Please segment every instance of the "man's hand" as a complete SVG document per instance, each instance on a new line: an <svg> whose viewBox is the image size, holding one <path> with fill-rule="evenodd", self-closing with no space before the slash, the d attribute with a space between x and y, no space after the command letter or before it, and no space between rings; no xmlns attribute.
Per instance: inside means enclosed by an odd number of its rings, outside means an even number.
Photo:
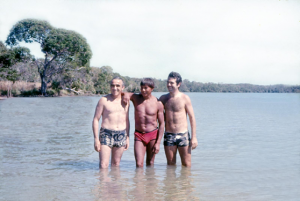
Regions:
<svg viewBox="0 0 300 201"><path fill-rule="evenodd" d="M191 145L193 150L194 149L198 146L198 142L196 138L192 138L191 141Z"/></svg>
<svg viewBox="0 0 300 201"><path fill-rule="evenodd" d="M131 98L129 93L122 93L124 92L121 93L122 97L122 102L127 105L127 104L130 100L130 98Z"/></svg>
<svg viewBox="0 0 300 201"><path fill-rule="evenodd" d="M127 135L126 143L124 151L128 150L129 146L129 137Z"/></svg>
<svg viewBox="0 0 300 201"><path fill-rule="evenodd" d="M155 152L153 153L158 154L160 149L160 144L159 143L155 143L153 147L152 152Z"/></svg>
<svg viewBox="0 0 300 201"><path fill-rule="evenodd" d="M100 152L101 149L101 145L99 139L95 139L94 142L94 147L95 151Z"/></svg>

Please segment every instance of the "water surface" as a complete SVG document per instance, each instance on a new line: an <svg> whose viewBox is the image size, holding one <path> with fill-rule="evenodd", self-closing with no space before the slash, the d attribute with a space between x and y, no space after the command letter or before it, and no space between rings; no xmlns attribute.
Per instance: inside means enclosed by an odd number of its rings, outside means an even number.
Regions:
<svg viewBox="0 0 300 201"><path fill-rule="evenodd" d="M69 97L47 98L12 98L0 101L0 200L214 200L256 200L261 201L278 200L298 200L300 196L300 122L300 94L228 94L206 93L187 93L191 98L197 122L197 138L199 143L198 148L192 151L192 169L181 167L178 157L177 167L167 167L163 147L156 157L155 167L136 169L133 152L133 141L132 134L134 126L133 105L130 109L131 134L129 151L124 152L120 167L98 171L98 155L93 148L93 137L91 125L95 107L100 97ZM158 97L163 93L153 93Z"/></svg>

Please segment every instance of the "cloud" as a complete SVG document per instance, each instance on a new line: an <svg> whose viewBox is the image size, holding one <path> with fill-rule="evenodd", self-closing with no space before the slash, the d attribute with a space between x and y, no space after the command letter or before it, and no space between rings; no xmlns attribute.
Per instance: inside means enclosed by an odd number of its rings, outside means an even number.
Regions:
<svg viewBox="0 0 300 201"><path fill-rule="evenodd" d="M300 84L300 38L300 15L299 11L300 3L296 1L193 1L82 1L37 1L39 2L14 0L13 3L4 3L0 10L0 40L4 40L13 24L20 20L28 17L48 20L53 26L73 30L83 35L87 40L94 54L90 65L100 67L104 65L109 65L117 72L123 75L134 77L153 77L165 79L169 72L174 70L180 72L185 79L203 82L212 82L266 84ZM46 7L44 2L48 2Z"/></svg>

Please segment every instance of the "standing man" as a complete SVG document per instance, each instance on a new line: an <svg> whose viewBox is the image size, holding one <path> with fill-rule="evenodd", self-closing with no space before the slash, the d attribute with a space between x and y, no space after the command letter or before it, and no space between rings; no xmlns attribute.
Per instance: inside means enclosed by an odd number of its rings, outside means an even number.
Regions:
<svg viewBox="0 0 300 201"><path fill-rule="evenodd" d="M143 167L145 153L147 153L146 160L146 165L150 166L154 165L155 154L159 153L161 139L163 135L164 129L164 123L163 104L155 97L151 94L154 88L154 81L150 78L143 78L140 84L141 88L141 94L125 93L124 96L125 100L129 99L133 102L135 110L135 133L134 151L136 162L136 167Z"/></svg>
<svg viewBox="0 0 300 201"><path fill-rule="evenodd" d="M99 152L99 160L100 158L99 167L102 168L108 168L111 153L112 153L111 160L111 166L119 166L120 161L124 150L127 150L129 146L129 117L128 113L129 109L129 104L123 103L121 95L122 91L124 88L124 84L121 78L116 77L111 80L110 86L111 94L102 97L99 101L96 107L95 113L92 126L93 130L94 138L94 147L97 152ZM98 137L99 125L99 121L102 115L102 122L100 132Z"/></svg>
<svg viewBox="0 0 300 201"><path fill-rule="evenodd" d="M165 122L164 145L167 162L168 165L176 165L176 154L178 149L181 159L182 166L191 167L191 149L195 149L198 144L196 136L196 123L192 105L189 97L179 91L182 81L180 74L175 72L171 72L168 77L167 86L169 93L161 96L159 100L163 103L165 111ZM191 132L192 136L190 138L190 134L188 130L187 117L188 114L190 122L191 128Z"/></svg>

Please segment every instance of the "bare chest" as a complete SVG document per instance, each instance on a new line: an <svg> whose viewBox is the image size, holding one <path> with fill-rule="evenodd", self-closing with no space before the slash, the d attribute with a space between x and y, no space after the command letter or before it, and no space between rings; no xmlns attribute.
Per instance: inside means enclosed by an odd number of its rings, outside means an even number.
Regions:
<svg viewBox="0 0 300 201"><path fill-rule="evenodd" d="M135 111L138 113L151 116L157 114L157 102L143 102L141 103L137 103L135 106Z"/></svg>
<svg viewBox="0 0 300 201"><path fill-rule="evenodd" d="M122 114L127 112L127 106L120 102L107 102L107 103L104 108L104 113L109 114L107 115L111 114L115 114L117 113Z"/></svg>
<svg viewBox="0 0 300 201"><path fill-rule="evenodd" d="M170 99L166 102L164 106L165 106L165 110L167 111L178 112L185 110L185 106L184 101L179 98L172 98Z"/></svg>

